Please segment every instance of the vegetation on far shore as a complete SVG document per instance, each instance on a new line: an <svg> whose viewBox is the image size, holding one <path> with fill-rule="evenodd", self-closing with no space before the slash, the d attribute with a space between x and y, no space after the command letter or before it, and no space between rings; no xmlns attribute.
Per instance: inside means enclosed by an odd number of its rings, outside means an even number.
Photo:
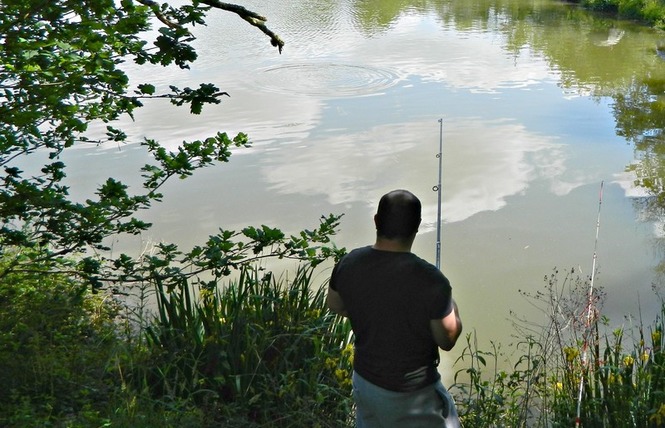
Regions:
<svg viewBox="0 0 665 428"><path fill-rule="evenodd" d="M665 29L665 4L660 0L573 0L573 2L578 3L584 7L594 11L606 13L610 14L620 19L627 19L637 21L646 25L661 29Z"/></svg>

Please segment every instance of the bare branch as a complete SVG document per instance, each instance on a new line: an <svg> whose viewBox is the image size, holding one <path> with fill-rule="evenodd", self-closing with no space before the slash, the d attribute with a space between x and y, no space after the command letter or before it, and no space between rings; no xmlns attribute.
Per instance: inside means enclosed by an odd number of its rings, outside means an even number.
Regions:
<svg viewBox="0 0 665 428"><path fill-rule="evenodd" d="M270 38L272 46L274 46L278 48L280 55L285 44L282 39L265 25L267 18L264 17L239 5L222 2L218 0L200 0L200 3L219 9L235 13L250 24L258 28Z"/></svg>

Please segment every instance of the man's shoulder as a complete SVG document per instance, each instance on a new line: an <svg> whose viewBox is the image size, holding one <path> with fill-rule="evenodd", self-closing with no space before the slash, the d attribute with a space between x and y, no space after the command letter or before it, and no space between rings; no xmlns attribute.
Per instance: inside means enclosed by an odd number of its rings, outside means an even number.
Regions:
<svg viewBox="0 0 665 428"><path fill-rule="evenodd" d="M424 271L428 273L437 275L442 273L435 265L417 255L412 253L413 257L412 258L412 262Z"/></svg>
<svg viewBox="0 0 665 428"><path fill-rule="evenodd" d="M365 246L356 248L353 249L342 258L342 260L346 259L349 260L354 259L360 257L366 257L372 254L372 247L369 245Z"/></svg>
<svg viewBox="0 0 665 428"><path fill-rule="evenodd" d="M341 268L345 268L356 264L364 259L371 256L371 246L366 246L364 247L360 247L353 249L343 256L335 265L335 272Z"/></svg>
<svg viewBox="0 0 665 428"><path fill-rule="evenodd" d="M331 278L330 285L333 290L337 290L338 283L342 280L342 282L353 276L362 266L366 265L366 262L371 255L371 246L366 246L353 249L342 257L335 265L331 274Z"/></svg>
<svg viewBox="0 0 665 428"><path fill-rule="evenodd" d="M359 247L352 249L349 253L349 254L368 253L372 252L372 246L370 245L366 245L364 246Z"/></svg>
<svg viewBox="0 0 665 428"><path fill-rule="evenodd" d="M418 256L414 256L414 263L417 267L418 271L425 277L430 279L425 283L432 283L439 284L443 283L446 287L450 287L450 283L448 279L438 267L424 259L423 259Z"/></svg>

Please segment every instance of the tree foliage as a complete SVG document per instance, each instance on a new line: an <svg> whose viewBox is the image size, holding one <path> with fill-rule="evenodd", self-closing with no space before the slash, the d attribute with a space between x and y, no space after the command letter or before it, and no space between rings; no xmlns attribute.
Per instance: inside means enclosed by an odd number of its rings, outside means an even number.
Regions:
<svg viewBox="0 0 665 428"><path fill-rule="evenodd" d="M170 86L168 92L158 93L155 85L148 81L132 85L122 65L129 62L189 68L197 58L192 27L204 24L207 14L220 11L234 13L267 35L280 52L285 43L265 25L265 18L240 6L212 0L196 1L176 7L147 0L49 0L4 0L0 5L0 195L0 256L11 256L16 248L30 248L31 258L16 257L0 271L0 278L14 271L30 269L37 262L49 261L49 269L80 274L97 287L105 280L137 281L147 279L177 284L185 277L211 270L215 276L225 275L244 262L268 255L304 258L316 263L334 252L319 245L327 243L338 222L339 216L322 217L319 228L291 236L267 227L249 227L240 232L221 230L204 244L186 252L171 244L161 244L153 255L140 261L124 254L112 259L101 257L108 250L105 239L118 234L139 234L151 226L136 215L162 199L160 189L171 177L187 178L197 169L228 160L234 147L249 147L249 139L243 132L231 137L223 132L215 132L207 138L184 142L176 151L169 151L156 140L131 141L117 122L121 117L130 116L152 98L166 98L176 107L187 107L191 114L200 114L205 105L219 103L226 93L211 83L203 83L197 88ZM64 151L77 144L101 144L106 142L141 143L155 161L142 167L143 190L133 195L127 185L112 177L105 180L91 197L82 202L74 200L64 182L68 166L59 158ZM106 139L94 138L88 130L92 122L106 123ZM41 159L46 161L33 171L25 172L18 165L33 164ZM187 273L181 268L185 265L193 268Z"/></svg>

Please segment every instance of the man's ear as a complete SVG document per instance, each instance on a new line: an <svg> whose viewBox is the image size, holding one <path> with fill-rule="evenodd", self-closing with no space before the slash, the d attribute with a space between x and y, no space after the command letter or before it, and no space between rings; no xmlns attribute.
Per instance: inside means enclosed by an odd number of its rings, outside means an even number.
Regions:
<svg viewBox="0 0 665 428"><path fill-rule="evenodd" d="M373 218L374 220L375 229L379 230L378 229L378 214L375 214Z"/></svg>

